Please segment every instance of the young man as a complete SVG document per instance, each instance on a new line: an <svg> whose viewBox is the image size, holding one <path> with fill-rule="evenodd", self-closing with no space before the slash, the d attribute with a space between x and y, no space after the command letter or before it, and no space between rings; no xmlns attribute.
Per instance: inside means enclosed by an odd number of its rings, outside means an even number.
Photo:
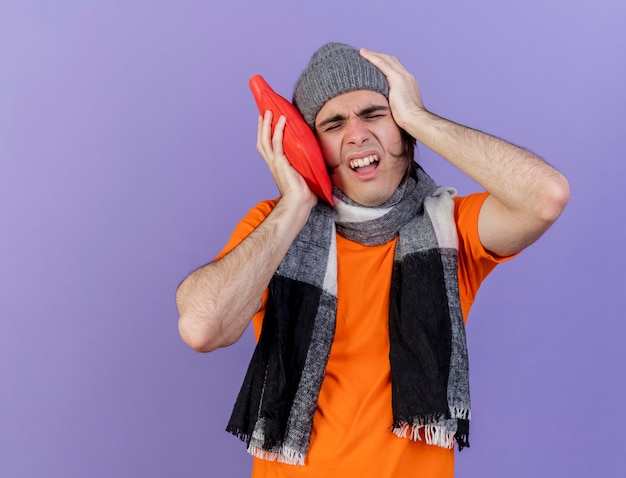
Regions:
<svg viewBox="0 0 626 478"><path fill-rule="evenodd" d="M257 146L281 192L279 200L260 202L241 222L219 258L195 271L180 285L177 295L180 335L194 349L205 352L235 343L253 318L258 343L227 429L243 439L254 456L253 477L394 476L453 477L454 441L461 448L468 445L470 406L464 323L480 283L495 266L537 240L558 217L569 199L568 180L533 154L494 137L440 118L424 108L417 82L394 57L332 42L316 51L295 86L294 103L318 137L333 185L335 207L318 200L283 155L282 138L286 119L280 118L272 136L270 112L259 118ZM450 188L439 188L413 160L414 139L428 146L484 187L486 191L461 198Z"/></svg>

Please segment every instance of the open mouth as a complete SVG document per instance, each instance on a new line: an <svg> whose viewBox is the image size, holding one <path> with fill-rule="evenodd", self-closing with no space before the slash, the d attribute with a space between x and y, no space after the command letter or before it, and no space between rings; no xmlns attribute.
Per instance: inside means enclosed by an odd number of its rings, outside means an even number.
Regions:
<svg viewBox="0 0 626 478"><path fill-rule="evenodd" d="M374 155L366 156L367 157L352 160L349 164L351 169L356 171L357 170L364 171L363 167L364 168L371 169L375 169L379 160L378 156Z"/></svg>

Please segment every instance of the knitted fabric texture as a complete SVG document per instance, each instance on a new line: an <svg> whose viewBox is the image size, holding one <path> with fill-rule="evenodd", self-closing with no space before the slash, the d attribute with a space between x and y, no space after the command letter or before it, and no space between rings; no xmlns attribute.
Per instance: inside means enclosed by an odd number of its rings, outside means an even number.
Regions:
<svg viewBox="0 0 626 478"><path fill-rule="evenodd" d="M293 103L303 116L308 125L314 129L315 116L327 101L345 92L364 89L379 92L388 98L388 84L386 78L380 70L360 55L358 50L351 46L345 44L332 42L324 45L313 54L307 66L298 79L294 88Z"/></svg>
<svg viewBox="0 0 626 478"><path fill-rule="evenodd" d="M397 236L390 292L389 328L393 423L389 425L397 436L415 440L424 440L429 444L451 448L455 438L460 449L468 444L470 409L467 349L457 281L458 241L453 215L455 190L448 188L438 188L426 173L417 166L411 177L407 178L387 202L376 208L361 207L335 189L335 209L320 201L312 210L308 221L290 248L270 282L268 299L261 334L226 430L246 441L250 453L260 458L298 465L305 465L317 402L334 336L337 304L337 282L336 233L366 245L384 244Z"/></svg>

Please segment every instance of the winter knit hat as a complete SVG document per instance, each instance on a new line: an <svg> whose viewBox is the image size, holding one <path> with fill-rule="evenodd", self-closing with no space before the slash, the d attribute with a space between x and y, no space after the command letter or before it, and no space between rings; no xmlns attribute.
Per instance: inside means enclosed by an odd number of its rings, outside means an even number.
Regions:
<svg viewBox="0 0 626 478"><path fill-rule="evenodd" d="M360 55L358 50L346 44L331 42L324 45L313 54L307 66L298 79L295 86L293 98L293 103L303 116L308 125L313 129L316 115L327 101L345 92L364 89L376 91L388 98L388 84L385 76L379 69Z"/></svg>

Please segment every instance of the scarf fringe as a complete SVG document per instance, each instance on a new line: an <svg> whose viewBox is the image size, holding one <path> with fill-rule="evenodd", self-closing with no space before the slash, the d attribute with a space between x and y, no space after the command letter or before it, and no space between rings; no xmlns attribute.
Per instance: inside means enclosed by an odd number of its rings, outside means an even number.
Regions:
<svg viewBox="0 0 626 478"><path fill-rule="evenodd" d="M265 450L259 447L250 445L246 451L257 458L270 461L275 461L286 464L304 466L305 455L291 448L284 446L279 447L273 450Z"/></svg>
<svg viewBox="0 0 626 478"><path fill-rule="evenodd" d="M260 418L256 428L251 435L239 429L230 432L244 442L248 443L247 452L257 458L269 461L275 461L286 464L303 466L305 463L306 454L284 444L280 445L276 445L268 449L263 448L265 441L264 432L262 431L263 419Z"/></svg>
<svg viewBox="0 0 626 478"><path fill-rule="evenodd" d="M433 415L424 417L414 417L409 420L401 420L393 424L392 431L396 436L414 441L424 441L428 444L438 446L444 448L453 448L455 437L459 443L459 449L465 447L469 447L467 433L458 434L458 430L452 430L445 422L450 420L442 415ZM450 408L451 418L457 420L471 420L471 413L470 409L466 407L455 406Z"/></svg>
<svg viewBox="0 0 626 478"><path fill-rule="evenodd" d="M468 420L471 420L471 412L469 408L463 407L453 406L455 407L450 407L450 411L451 415L452 418Z"/></svg>
<svg viewBox="0 0 626 478"><path fill-rule="evenodd" d="M449 314L434 314L429 318L450 327L450 344L444 344L451 355L447 381L431 379L424 386L439 389L437 405L430 407L431 415L418 416L422 403L411 396L411 387L407 386L392 390L392 409L395 419L392 430L396 436L451 449L455 442L466 447L469 424L469 390L465 338L458 295L456 230L453 217L454 207L452 190L437 190L434 182L416 165L415 171L383 206L387 209L383 216L378 209L373 217L365 217L370 211L351 202L348 198L337 197L335 210L319 203L312 211L309 219L283 259L270 284L270 298L274 291L280 292L264 318L264 327L230 420L227 430L247 443L247 452L261 459L296 465L304 465L310 442L312 425L321 383L332 344L337 304L335 231L327 231L334 226L339 234L364 245L382 244L399 235L395 250L389 301L398 301L398 307L390 308L389 321L398 327L389 341L399 346L389 366L400 378L398 383L421 384L426 377L414 371L408 358L413 356L403 342L403 321L413 326L413 319L423 310L444 310L437 307L447 305ZM307 351L306 359L283 380L295 386L295 398L283 392L275 376L268 385L255 371L268 369L271 360L290 360L285 344L293 344ZM418 263L428 265L419 269L425 271L433 265L437 280L437 290L421 285L430 301L425 305L415 302L403 303L401 291L409 284L400 273L406 268L412 276ZM290 305L301 293L315 299L320 292L314 317L293 308L311 329L311 336L289 338L288 316L291 312ZM342 201L354 207L356 221L345 222L340 212ZM250 408L261 405L271 413L267 416L251 416ZM267 322L285 335L265 335ZM394 393L402 399L400 409L394 407ZM422 339L431 345L438 339L425 335ZM415 280L427 278L420 272ZM291 400L286 405L279 400ZM272 430L267 438L265 430Z"/></svg>
<svg viewBox="0 0 626 478"><path fill-rule="evenodd" d="M407 438L413 441L422 441L422 434L425 442L429 445L433 445L448 449L453 448L454 444L454 433L442 426L438 425L428 425L416 423L412 425L405 422L393 427L393 433L400 438Z"/></svg>

